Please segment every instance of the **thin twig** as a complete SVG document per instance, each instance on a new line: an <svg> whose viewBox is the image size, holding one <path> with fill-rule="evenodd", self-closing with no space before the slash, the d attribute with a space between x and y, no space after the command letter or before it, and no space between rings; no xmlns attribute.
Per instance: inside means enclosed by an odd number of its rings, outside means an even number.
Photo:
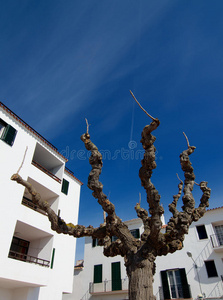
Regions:
<svg viewBox="0 0 223 300"><path fill-rule="evenodd" d="M188 148L190 148L189 140L188 139L185 133L183 131L183 133L185 137L187 142Z"/></svg>
<svg viewBox="0 0 223 300"><path fill-rule="evenodd" d="M200 184L199 184L194 181L194 183L195 185L200 186Z"/></svg>
<svg viewBox="0 0 223 300"><path fill-rule="evenodd" d="M130 92L132 96L141 109L153 120L155 121L158 119L156 119L149 114L141 105L135 97L131 90L130 91Z"/></svg>
<svg viewBox="0 0 223 300"><path fill-rule="evenodd" d="M183 184L183 181L179 178L178 173L176 173L177 177L182 184Z"/></svg>
<svg viewBox="0 0 223 300"><path fill-rule="evenodd" d="M105 224L106 222L106 213L107 212L103 211L103 220Z"/></svg>
<svg viewBox="0 0 223 300"><path fill-rule="evenodd" d="M24 163L25 157L27 152L28 146L27 146L25 151L24 154L22 162L16 174L20 174L19 173Z"/></svg>
<svg viewBox="0 0 223 300"><path fill-rule="evenodd" d="M139 193L139 206L141 203L141 193Z"/></svg>
<svg viewBox="0 0 223 300"><path fill-rule="evenodd" d="M89 124L87 118L85 118L86 123L87 127L87 130L86 132L88 135L89 131Z"/></svg>

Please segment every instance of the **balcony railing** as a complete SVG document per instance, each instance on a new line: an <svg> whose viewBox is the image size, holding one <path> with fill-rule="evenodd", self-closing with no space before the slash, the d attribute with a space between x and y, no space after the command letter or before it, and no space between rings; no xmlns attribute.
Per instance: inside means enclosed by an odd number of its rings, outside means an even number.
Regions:
<svg viewBox="0 0 223 300"><path fill-rule="evenodd" d="M47 215L47 213L41 209L29 199L25 197L23 197L22 202L23 205L30 208L31 209L32 209L44 215Z"/></svg>
<svg viewBox="0 0 223 300"><path fill-rule="evenodd" d="M11 258L22 261L37 264L45 267L49 267L50 265L50 261L46 260L40 258L25 254L13 251L10 250L9 255L8 257Z"/></svg>
<svg viewBox="0 0 223 300"><path fill-rule="evenodd" d="M60 179L55 175L48 170L44 167L35 161L33 159L32 163L33 165L42 171L55 180L60 183L61 183L61 179Z"/></svg>
<svg viewBox="0 0 223 300"><path fill-rule="evenodd" d="M210 236L212 245L213 249L214 248L222 247L223 249L223 234L215 234Z"/></svg>
<svg viewBox="0 0 223 300"><path fill-rule="evenodd" d="M94 293L107 293L120 291L125 292L129 291L128 290L128 278L126 277L125 279L117 280L119 281L106 280L100 283L90 283L89 293L93 294Z"/></svg>

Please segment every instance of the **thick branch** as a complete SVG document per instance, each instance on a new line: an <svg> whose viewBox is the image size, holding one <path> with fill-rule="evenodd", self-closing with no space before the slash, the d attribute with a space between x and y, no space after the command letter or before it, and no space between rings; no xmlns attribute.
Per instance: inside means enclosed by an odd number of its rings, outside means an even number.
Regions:
<svg viewBox="0 0 223 300"><path fill-rule="evenodd" d="M115 241L111 242L111 238L107 236L104 240L104 250L103 252L105 256L109 257L113 257L117 255L120 255L124 257L126 255L126 251L124 251L125 248L123 244L120 239L118 239Z"/></svg>
<svg viewBox="0 0 223 300"><path fill-rule="evenodd" d="M113 204L108 200L106 195L103 192L103 186L101 182L99 180L99 176L100 176L103 164L102 161L102 156L97 147L91 142L89 133L86 133L81 136L81 139L84 143L87 150L91 151L91 155L89 159L89 163L91 164L92 168L88 178L88 187L93 191L92 195L97 199L98 199L98 203L102 206L103 210L111 217L116 217L115 212L115 208Z"/></svg>
<svg viewBox="0 0 223 300"><path fill-rule="evenodd" d="M211 192L211 189L207 187L207 182L204 181L199 184L201 191L202 189L203 194L200 200L200 203L199 207L194 210L193 215L193 221L197 221L203 216L206 211L206 208L209 207L209 200Z"/></svg>
<svg viewBox="0 0 223 300"><path fill-rule="evenodd" d="M135 207L136 212L138 217L142 220L144 227L144 231L142 235L141 236L141 240L143 241L147 240L147 238L149 235L151 231L150 229L151 227L151 219L152 218L148 217L148 213L147 210L144 209L140 207L140 203L137 203Z"/></svg>
<svg viewBox="0 0 223 300"><path fill-rule="evenodd" d="M101 226L97 228L93 228L92 226L87 227L80 225L73 225L72 223L66 224L63 219L60 218L50 207L49 203L46 201L42 200L40 195L30 183L22 179L22 177L16 173L16 174L12 175L11 180L15 181L19 184L25 187L26 187L32 198L32 202L38 206L41 209L46 212L49 220L51 224L51 229L57 232L58 233L68 234L77 237L91 236L97 238L104 238L106 235L106 228L105 226Z"/></svg>
<svg viewBox="0 0 223 300"><path fill-rule="evenodd" d="M183 212L173 213L173 216L168 223L166 228L165 241L160 249L160 255L166 254L170 252L172 253L182 248L183 244L184 236L188 233L189 227L193 221L198 221L204 214L209 204L208 201L210 197L210 190L207 186L207 182L201 182L200 187L203 193L199 207L195 210L195 201L192 194L192 189L193 191L195 177L192 165L190 161L189 156L194 152L195 148L194 146L190 146L187 138L188 149L182 152L180 156L181 167L184 173L185 178L184 183L184 195L182 199L184 205L182 206Z"/></svg>
<svg viewBox="0 0 223 300"><path fill-rule="evenodd" d="M157 237L162 226L161 216L164 212L163 208L160 204L160 196L154 185L152 183L150 179L152 175L152 171L156 168L155 155L156 150L153 144L155 141L155 137L150 133L158 127L160 123L158 119L154 119L150 125L145 126L142 132L142 137L141 142L145 151L144 158L142 161L142 166L140 169L139 174L141 181L142 186L145 188L147 195L147 201L149 205L149 211L151 215L151 221L148 221L148 225L150 228L150 239L155 241ZM149 233L149 229L147 232Z"/></svg>
<svg viewBox="0 0 223 300"><path fill-rule="evenodd" d="M179 213L179 212L176 207L177 207L177 203L181 195L183 186L183 181L179 179L181 178L178 177L178 173L177 176L180 181L180 183L178 185L178 194L173 196L173 200L174 199L172 203L170 204L169 205L169 211L172 212L174 218L176 218Z"/></svg>
<svg viewBox="0 0 223 300"><path fill-rule="evenodd" d="M89 174L88 181L88 187L93 191L92 195L97 199L99 204L102 206L103 210L107 213L106 224L107 231L111 236L116 235L122 242L123 248L123 252L132 251L136 250L134 245L135 239L131 234L128 228L115 213L115 206L108 200L106 195L103 192L103 184L99 181L99 177L101 173L103 163L102 162L102 156L97 147L91 142L89 133L86 133L81 136L81 139L84 143L87 150L91 151L91 155L88 162L92 165L92 169Z"/></svg>

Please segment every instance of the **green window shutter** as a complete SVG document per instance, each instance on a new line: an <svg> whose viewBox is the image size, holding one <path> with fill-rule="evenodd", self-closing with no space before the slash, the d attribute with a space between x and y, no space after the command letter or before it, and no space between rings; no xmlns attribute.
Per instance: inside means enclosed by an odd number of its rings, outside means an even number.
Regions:
<svg viewBox="0 0 223 300"><path fill-rule="evenodd" d="M94 268L94 283L101 283L102 281L102 264L98 265L95 265Z"/></svg>
<svg viewBox="0 0 223 300"><path fill-rule="evenodd" d="M67 180L63 179L61 192L62 192L67 195L68 194L69 182Z"/></svg>
<svg viewBox="0 0 223 300"><path fill-rule="evenodd" d="M13 145L15 138L17 132L16 129L9 125L7 125L5 129L3 134L2 139L4 141L11 146Z"/></svg>
<svg viewBox="0 0 223 300"><path fill-rule="evenodd" d="M182 289L184 299L185 298L192 298L191 295L190 288L187 281L186 273L184 268L180 269L179 270L179 271L181 279Z"/></svg>
<svg viewBox="0 0 223 300"><path fill-rule="evenodd" d="M165 271L161 271L161 276L162 284L164 299L169 299L171 298L170 293L168 281L167 272Z"/></svg>
<svg viewBox="0 0 223 300"><path fill-rule="evenodd" d="M52 270L53 267L55 254L55 248L53 248L51 261L51 265L50 267Z"/></svg>
<svg viewBox="0 0 223 300"><path fill-rule="evenodd" d="M112 291L118 290L122 290L121 273L120 262L116 262L111 264L112 278Z"/></svg>

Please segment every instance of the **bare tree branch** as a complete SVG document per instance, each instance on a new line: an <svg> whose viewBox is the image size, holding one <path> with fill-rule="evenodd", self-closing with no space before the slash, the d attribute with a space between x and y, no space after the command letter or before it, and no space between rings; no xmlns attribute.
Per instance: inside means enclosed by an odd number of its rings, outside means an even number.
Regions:
<svg viewBox="0 0 223 300"><path fill-rule="evenodd" d="M142 132L142 137L141 141L142 145L145 150L144 157L142 161L142 166L139 171L139 178L140 176L142 186L145 188L147 195L147 201L149 205L149 212L151 215L151 221L147 223L150 228L150 240L155 240L160 231L161 227L162 227L161 216L164 212L163 208L160 204L160 196L154 185L152 183L150 179L152 175L152 170L156 168L155 153L156 149L153 144L155 141L155 137L150 133L158 127L160 123L158 119L154 119L150 125L145 126Z"/></svg>
<svg viewBox="0 0 223 300"><path fill-rule="evenodd" d="M189 141L188 138L184 132L183 133L186 139L188 148L190 147Z"/></svg>
<svg viewBox="0 0 223 300"><path fill-rule="evenodd" d="M17 172L18 175L24 163L26 155L28 148L28 146L27 146L25 151L24 154L22 162Z"/></svg>
<svg viewBox="0 0 223 300"><path fill-rule="evenodd" d="M87 118L85 118L86 123L87 127L86 132L88 135L89 131L89 124Z"/></svg>
<svg viewBox="0 0 223 300"><path fill-rule="evenodd" d="M98 228L94 228L91 226L87 227L79 225L73 225L72 223L66 224L63 219L60 218L50 207L49 203L46 201L42 200L40 195L30 183L22 179L20 175L16 173L16 174L12 175L11 180L15 181L19 184L25 187L26 187L32 198L32 202L38 206L41 209L46 212L49 220L51 224L51 229L57 232L58 233L68 234L77 237L92 236L98 238L102 238L106 236L106 227L102 226Z"/></svg>
<svg viewBox="0 0 223 300"><path fill-rule="evenodd" d="M149 114L141 105L135 97L131 90L130 91L130 92L132 96L136 102L139 106L147 115L148 116L153 120L156 121L154 120L158 120L156 119Z"/></svg>
<svg viewBox="0 0 223 300"><path fill-rule="evenodd" d="M173 200L174 199L172 203L170 204L169 205L169 211L172 212L174 218L177 217L178 213L179 215L179 212L176 207L177 207L177 203L181 195L183 186L183 182L179 177L177 173L177 176L180 181L180 183L178 185L178 194L173 196Z"/></svg>
<svg viewBox="0 0 223 300"><path fill-rule="evenodd" d="M193 221L197 221L203 216L206 211L206 208L209 207L209 200L211 192L211 189L207 187L207 182L204 181L199 184L200 186L200 188L203 193L203 194L200 200L200 203L199 207L194 210L193 215Z"/></svg>
<svg viewBox="0 0 223 300"><path fill-rule="evenodd" d="M161 255L163 255L165 251L172 253L182 248L185 235L188 233L189 227L193 221L198 221L204 214L209 204L208 201L210 197L210 190L207 186L207 182L201 182L200 187L203 193L199 207L195 210L195 201L193 197L192 192L194 184L195 177L192 165L190 161L189 157L194 151L196 147L189 145L189 142L187 138L188 149L181 153L180 158L181 167L184 173L185 178L184 183L184 195L182 199L184 205L182 206L183 212L179 212L173 215L173 216L169 221L166 228L165 241L160 251Z"/></svg>
<svg viewBox="0 0 223 300"><path fill-rule="evenodd" d="M121 255L123 258L126 254L126 251L124 250L125 248L123 244L120 239L118 239L115 241L111 242L111 238L107 236L104 240L104 250L103 252L105 256L109 257L113 257L117 255Z"/></svg>
<svg viewBox="0 0 223 300"><path fill-rule="evenodd" d="M103 186L99 179L103 165L102 160L102 156L97 147L91 142L89 133L86 133L81 136L81 139L84 143L87 150L91 151L91 155L88 162L92 165L92 169L89 174L88 181L88 187L93 191L92 195L97 199L99 204L101 205L103 209L107 214L106 220L107 228L107 234L111 236L116 235L122 242L124 249L123 251L135 251L134 243L135 239L131 234L128 228L115 213L115 206L109 201L107 197L103 192Z"/></svg>

